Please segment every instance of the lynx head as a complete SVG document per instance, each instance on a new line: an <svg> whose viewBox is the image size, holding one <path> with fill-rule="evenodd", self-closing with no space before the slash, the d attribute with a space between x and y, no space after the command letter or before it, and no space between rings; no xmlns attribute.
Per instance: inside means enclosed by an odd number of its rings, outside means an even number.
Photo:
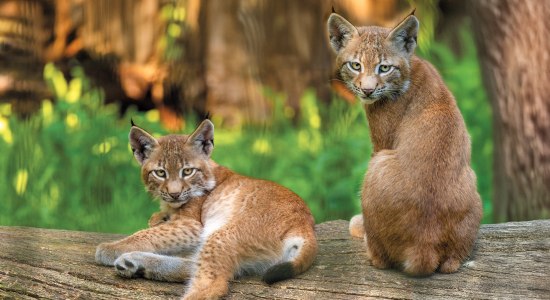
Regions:
<svg viewBox="0 0 550 300"><path fill-rule="evenodd" d="M157 139L142 129L133 124L129 136L130 144L135 158L141 165L141 175L147 189L154 197L159 198L175 209L186 203L192 198L201 196L212 190L215 185L215 179L211 169L210 156L213 149L214 125L208 120L204 120L191 135L168 135Z"/></svg>
<svg viewBox="0 0 550 300"><path fill-rule="evenodd" d="M345 19L336 13L332 13L328 20L328 30L331 45L336 54L337 78L343 81L349 89L365 103L370 104L382 99L395 99L404 93L409 88L411 67L410 61L416 46L416 40L419 26L419 22L415 16L411 14L393 29L371 26L356 28Z"/></svg>

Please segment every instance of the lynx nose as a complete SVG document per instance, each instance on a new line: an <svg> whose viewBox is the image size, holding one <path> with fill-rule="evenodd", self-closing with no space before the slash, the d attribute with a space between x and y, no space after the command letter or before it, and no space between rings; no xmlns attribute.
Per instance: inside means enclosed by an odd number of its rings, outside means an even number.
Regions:
<svg viewBox="0 0 550 300"><path fill-rule="evenodd" d="M180 193L179 192L177 193L169 193L170 196L175 200L179 198Z"/></svg>
<svg viewBox="0 0 550 300"><path fill-rule="evenodd" d="M369 96L373 93L374 89L362 89L362 92L367 96Z"/></svg>

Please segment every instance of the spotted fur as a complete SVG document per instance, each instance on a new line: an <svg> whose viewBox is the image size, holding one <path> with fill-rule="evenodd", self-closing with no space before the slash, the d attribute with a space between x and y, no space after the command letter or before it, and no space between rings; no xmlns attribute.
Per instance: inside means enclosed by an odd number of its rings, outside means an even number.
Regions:
<svg viewBox="0 0 550 300"><path fill-rule="evenodd" d="M349 225L352 236L365 237L367 254L372 264L378 268L398 268L411 275L422 276L431 274L437 270L443 273L455 272L470 253L476 237L482 214L480 198L476 190L476 177L470 166L470 141L463 120L452 95L433 66L413 55L420 22L411 14L393 29L377 27L356 27L334 12L328 19L328 28L331 44L336 54L337 77L364 103L374 149L364 181L361 195L363 216L354 217Z"/></svg>
<svg viewBox="0 0 550 300"><path fill-rule="evenodd" d="M269 283L295 276L307 270L314 260L317 250L313 217L304 202L293 192L272 182L254 179L239 175L224 167L218 165L209 158L214 146L214 129L211 121L205 120L192 135L170 135L156 139L140 128L133 126L130 133L130 141L136 159L142 166L142 178L149 192L161 200L161 212L154 214L149 221L150 227L119 241L99 245L96 251L96 261L105 265L114 265L118 275L125 277L141 277L166 281L189 281L184 299L216 299L227 293L229 279L236 275L254 273L263 275L264 280Z"/></svg>

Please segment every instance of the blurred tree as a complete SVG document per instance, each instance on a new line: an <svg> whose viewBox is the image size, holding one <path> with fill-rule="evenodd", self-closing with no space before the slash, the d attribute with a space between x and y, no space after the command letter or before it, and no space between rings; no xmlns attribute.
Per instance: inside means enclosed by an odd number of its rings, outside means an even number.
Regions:
<svg viewBox="0 0 550 300"><path fill-rule="evenodd" d="M324 38L324 20L330 11L330 2L300 1L285 0L279 1L226 0L228 1L204 1L205 24L205 74L207 94L206 109L223 119L229 126L248 121L256 122L265 120L269 113L269 108L265 98L263 89L267 87L284 92L288 97L288 104L298 110L300 97L307 87L313 87L322 99L329 100L330 53Z"/></svg>
<svg viewBox="0 0 550 300"><path fill-rule="evenodd" d="M313 88L319 98L329 102L330 96L330 88L328 80L331 76L332 66L331 52L326 39L326 20L333 6L337 12L360 24L393 25L405 8L410 7L407 0L373 0L361 1L339 0L335 1L251 0L229 0L225 1L203 1L205 50L204 62L205 66L206 108L229 124L238 124L244 121L264 121L269 114L269 107L262 90L267 87L286 94L288 98L287 102L295 111L299 110L299 99L307 88Z"/></svg>
<svg viewBox="0 0 550 300"><path fill-rule="evenodd" d="M205 47L206 43L204 21L205 17L204 6L205 2L198 0L177 0L163 7L161 14L172 23L168 25L167 33L161 41L165 58L167 62L168 73L164 86L165 102L171 102L173 106L179 106L184 114L195 112L202 116L206 113L205 54Z"/></svg>
<svg viewBox="0 0 550 300"><path fill-rule="evenodd" d="M181 115L194 111L203 114L208 111L228 125L237 125L246 121L261 122L270 116L271 104L266 98L265 88L284 93L288 98L287 103L297 112L300 108L299 100L306 89L313 88L321 100L330 101L329 80L333 61L326 37L325 23L332 6L341 14L358 24L373 24L392 27L408 11L412 0L337 0L333 1L249 0L202 1L197 0L21 0L2 1L3 11L16 11L24 17L24 23L40 30L28 31L33 38L26 38L27 48L35 57L39 64L30 63L28 67L18 66L39 78L44 62L53 61L61 65L66 74L76 59L96 85L101 86L105 92L106 102L121 102L123 111L128 105L136 105L141 109L157 108L166 127L176 130L182 125ZM418 12L427 11L437 0L413 0ZM0 88L13 85L13 77L0 77Z"/></svg>
<svg viewBox="0 0 550 300"><path fill-rule="evenodd" d="M83 1L80 6L76 1L74 5L82 11L82 24L79 29L79 36L82 40L83 49L90 54L91 62L88 66L87 71L94 72L98 61L112 66L114 75L118 80L111 80L110 75L106 78L100 74L91 75L100 85L105 88L107 101L120 101L126 99L134 103L152 101L154 107L160 111L161 119L164 125L173 130L179 130L182 124L181 119L182 109L177 101L166 101L169 95L165 93L165 85L167 74L168 63L163 54L164 49L158 47L160 41L166 28L166 21L161 18L161 9L166 3L160 0L97 0L93 1ZM109 56L114 59L104 59ZM123 95L119 95L122 88ZM171 3L176 1L165 1Z"/></svg>
<svg viewBox="0 0 550 300"><path fill-rule="evenodd" d="M24 116L28 116L39 108L41 99L49 95L46 86L42 80L43 58L48 40L52 38L52 27L51 8L54 1L38 0L5 0L0 2L0 102L11 103L15 113Z"/></svg>
<svg viewBox="0 0 550 300"><path fill-rule="evenodd" d="M485 82L491 98L494 114L494 213L495 221L524 220L550 217L550 84L550 38L550 22L550 2L531 0L503 0L499 1L481 0L471 0L470 11L473 20Z"/></svg>

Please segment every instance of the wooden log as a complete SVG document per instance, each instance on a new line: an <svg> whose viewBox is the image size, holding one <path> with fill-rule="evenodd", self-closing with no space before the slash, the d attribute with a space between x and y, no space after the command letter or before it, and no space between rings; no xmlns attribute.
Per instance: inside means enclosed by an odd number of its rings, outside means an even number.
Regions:
<svg viewBox="0 0 550 300"><path fill-rule="evenodd" d="M351 238L347 232L348 221L332 221L317 225L317 229L320 251L316 261L309 271L293 279L284 281L268 286L257 277L245 277L231 281L229 299L363 299L372 298L395 299L515 299L550 298L550 220L535 221L486 225L482 225L472 257L456 274L438 274L425 278L412 278L394 270L378 270L367 263L362 240ZM142 279L125 279L117 276L112 268L97 265L94 261L95 246L101 242L119 239L123 235L18 227L0 227L0 299L7 299L176 299L184 293L184 284L159 282Z"/></svg>

